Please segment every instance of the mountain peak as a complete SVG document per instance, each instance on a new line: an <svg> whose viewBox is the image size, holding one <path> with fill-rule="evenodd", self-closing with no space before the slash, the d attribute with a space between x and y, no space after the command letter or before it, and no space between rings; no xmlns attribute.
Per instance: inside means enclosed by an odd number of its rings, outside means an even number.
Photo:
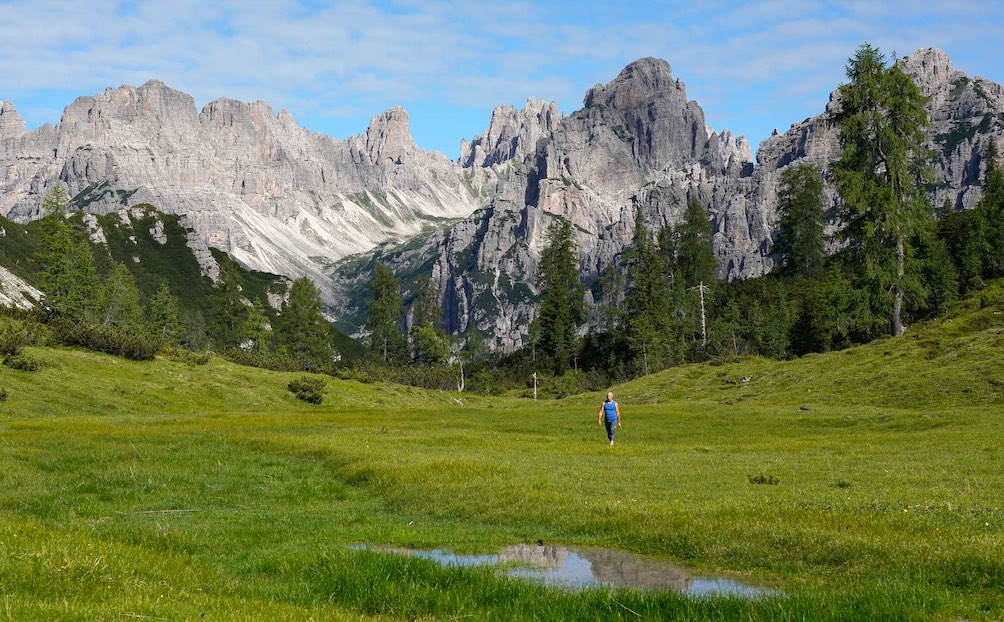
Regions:
<svg viewBox="0 0 1004 622"><path fill-rule="evenodd" d="M939 48L930 47L919 49L899 61L901 68L908 74L912 76L924 94L929 95L941 85L949 80L955 72L954 68L948 54Z"/></svg>
<svg viewBox="0 0 1004 622"><path fill-rule="evenodd" d="M21 115L17 112L13 103L11 102L0 100L0 140L15 137L23 134L27 132L27 127Z"/></svg>
<svg viewBox="0 0 1004 622"><path fill-rule="evenodd" d="M682 82L673 79L671 67L667 61L651 57L646 57L637 60L625 66L612 81L605 85L598 84L588 91L584 99L584 106L588 108L598 103L606 103L624 98L637 99L645 94L676 89L682 90Z"/></svg>
<svg viewBox="0 0 1004 622"><path fill-rule="evenodd" d="M372 118L365 134L365 150L372 163L391 162L401 164L402 157L413 153L418 149L410 132L410 122L409 115L406 109L400 106L395 106Z"/></svg>
<svg viewBox="0 0 1004 622"><path fill-rule="evenodd" d="M488 167L515 159L521 159L534 151L539 140L549 135L557 126L562 117L556 102L551 102L531 96L521 110L509 105L498 106L493 109L489 125L483 134L472 139L470 143L465 140L461 142L460 164L464 167Z"/></svg>

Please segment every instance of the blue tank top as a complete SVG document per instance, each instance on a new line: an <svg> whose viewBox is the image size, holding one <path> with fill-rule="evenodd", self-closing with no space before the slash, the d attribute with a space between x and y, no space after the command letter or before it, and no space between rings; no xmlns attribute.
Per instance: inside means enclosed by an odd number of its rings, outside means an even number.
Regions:
<svg viewBox="0 0 1004 622"><path fill-rule="evenodd" d="M615 400L609 401L604 401L603 406L606 419L616 419L617 415L617 404Z"/></svg>

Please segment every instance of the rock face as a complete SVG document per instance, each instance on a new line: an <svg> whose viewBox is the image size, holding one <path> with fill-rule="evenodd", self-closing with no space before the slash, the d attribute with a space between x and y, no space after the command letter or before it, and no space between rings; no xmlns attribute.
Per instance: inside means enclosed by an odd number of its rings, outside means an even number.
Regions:
<svg viewBox="0 0 1004 622"><path fill-rule="evenodd" d="M494 109L489 126L481 136L476 137L469 142L465 140L461 141L459 162L464 168L479 167L488 167L513 160L522 161L526 155L535 151L538 141L548 137L557 126L562 117L556 103L530 98L522 110L509 106L500 106Z"/></svg>
<svg viewBox="0 0 1004 622"><path fill-rule="evenodd" d="M365 134L341 141L300 128L286 110L276 115L265 102L245 103L226 99L214 100L197 113L193 98L153 80L139 87L123 86L92 97L81 97L66 108L60 123L28 132L11 104L0 104L0 214L22 221L38 217L41 200L53 183L62 182L78 207L98 214L149 202L164 212L182 214L204 244L225 250L249 268L292 276L313 276L329 301L334 295L322 272L326 265L346 255L368 250L380 242L405 239L436 223L469 215L479 205L476 193L462 181L459 165L440 154L419 150L410 135L407 112L397 107L374 118Z"/></svg>
<svg viewBox="0 0 1004 622"><path fill-rule="evenodd" d="M748 141L727 131L716 133L707 126L701 107L687 98L685 85L673 76L668 62L646 57L629 65L612 82L589 89L582 108L556 123L536 122L527 129L527 119L553 119L555 114L541 115L532 101L522 113L513 109L497 109L485 134L461 148L465 165L491 167L497 181L485 207L425 244L432 259L432 278L439 285L448 330L463 333L475 329L487 335L490 346L506 351L518 347L535 312L537 266L547 227L559 216L571 220L577 233L583 279L591 285L602 271L616 266L621 252L629 244L638 213L654 228L679 222L690 196L711 205L710 217L716 223L716 248L726 277L748 276L761 273L771 265L761 244L771 236L769 220L753 210L752 154ZM528 140L512 141L510 136L529 136L546 131L521 160L514 160L513 144L527 145ZM429 261L421 253L416 260Z"/></svg>
<svg viewBox="0 0 1004 622"><path fill-rule="evenodd" d="M16 137L28 132L23 118L17 112L12 102L0 101L0 140Z"/></svg>
<svg viewBox="0 0 1004 622"><path fill-rule="evenodd" d="M810 162L825 170L840 153L839 132L820 115L795 124L761 143L754 166L749 142L726 130L717 133L708 128L699 104L687 100L685 87L663 60L642 59L626 67L612 82L589 89L582 108L554 125L540 122L539 105L528 105L524 111L497 109L485 134L462 146L462 163L470 167L488 167L494 174L494 189L488 194L486 206L442 233L411 245L407 252L382 251L382 259L406 272L418 265L431 265L431 277L439 286L447 329L462 333L475 329L485 334L489 345L505 351L518 347L535 312L537 264L547 228L560 215L575 224L583 281L592 286L603 271L617 268L621 252L629 245L638 214L653 229L680 223L688 200L695 199L707 206L720 276L728 279L758 276L773 268L771 249L778 220L778 190L781 174L787 166ZM943 51L925 48L899 61L929 99L928 145L936 155L931 200L936 207L972 208L978 199L982 155L991 136L1004 136L1004 94L1000 85L956 71ZM585 301L596 305L599 288L590 288ZM829 186L824 190L831 205L837 204L836 192ZM524 136L541 136L531 151ZM346 285L343 270L335 274Z"/></svg>
<svg viewBox="0 0 1004 622"><path fill-rule="evenodd" d="M39 290L11 272L7 268L0 266L0 306L11 308L26 309L33 309L44 301L44 295Z"/></svg>

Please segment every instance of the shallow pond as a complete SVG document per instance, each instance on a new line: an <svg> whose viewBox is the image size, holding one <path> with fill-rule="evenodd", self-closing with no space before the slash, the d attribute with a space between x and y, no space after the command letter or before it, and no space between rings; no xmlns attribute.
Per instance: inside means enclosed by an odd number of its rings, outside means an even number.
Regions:
<svg viewBox="0 0 1004 622"><path fill-rule="evenodd" d="M777 593L770 589L751 585L730 579L694 575L682 568L661 560L608 549L592 548L573 548L557 545L535 544L518 544L502 548L498 554L476 555L463 555L440 549L424 550L360 545L351 548L398 554L432 560L446 566L498 566L505 575L542 582L546 585L568 588L619 587L653 590L668 590L692 596L717 595L730 595L748 598L757 598Z"/></svg>

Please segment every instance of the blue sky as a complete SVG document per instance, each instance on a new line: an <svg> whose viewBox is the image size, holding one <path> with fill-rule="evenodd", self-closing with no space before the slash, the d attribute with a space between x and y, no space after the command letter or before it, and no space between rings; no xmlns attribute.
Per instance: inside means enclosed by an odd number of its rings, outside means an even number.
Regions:
<svg viewBox="0 0 1004 622"><path fill-rule="evenodd" d="M0 99L12 100L31 126L58 121L63 107L75 98L125 83L137 85L155 77L194 96L199 107L218 97L269 101L276 111L286 107L304 127L340 138L363 131L371 117L396 104L408 108L417 144L457 157L459 140L483 132L495 104L522 105L529 95L557 101L565 113L579 108L586 88L612 79L625 64L647 55L666 59L704 109L709 125L745 134L755 146L772 131L822 111L830 91L840 82L845 60L863 40L903 55L924 46L946 49L957 68L1004 83L1004 1L946 0L682 2L467 2L459 0L346 1L271 0L210 2L194 0L120 2L109 0L0 0Z"/></svg>

